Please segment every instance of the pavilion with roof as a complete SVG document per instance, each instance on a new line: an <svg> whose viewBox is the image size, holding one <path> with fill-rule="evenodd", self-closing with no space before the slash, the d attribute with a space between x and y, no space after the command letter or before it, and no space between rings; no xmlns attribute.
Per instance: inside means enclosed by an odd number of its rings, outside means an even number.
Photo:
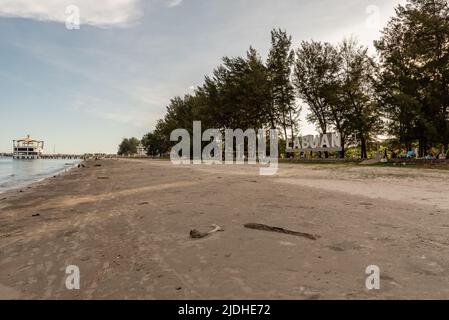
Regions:
<svg viewBox="0 0 449 320"><path fill-rule="evenodd" d="M27 137L22 139L13 140L13 157L16 159L39 159L42 155L44 147L44 141L36 140L31 138L28 134Z"/></svg>

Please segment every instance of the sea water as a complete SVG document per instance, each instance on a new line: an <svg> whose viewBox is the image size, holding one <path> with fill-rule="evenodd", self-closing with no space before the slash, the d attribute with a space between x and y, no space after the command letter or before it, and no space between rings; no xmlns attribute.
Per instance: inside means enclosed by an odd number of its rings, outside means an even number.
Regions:
<svg viewBox="0 0 449 320"><path fill-rule="evenodd" d="M19 188L44 179L69 169L81 162L78 160L56 159L46 159L24 160L13 159L12 157L0 157L0 193L4 192L11 189Z"/></svg>

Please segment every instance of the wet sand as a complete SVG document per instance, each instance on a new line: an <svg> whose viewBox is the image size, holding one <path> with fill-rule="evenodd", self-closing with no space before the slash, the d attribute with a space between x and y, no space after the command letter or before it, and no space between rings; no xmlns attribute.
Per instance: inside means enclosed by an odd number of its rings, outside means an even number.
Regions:
<svg viewBox="0 0 449 320"><path fill-rule="evenodd" d="M256 167L240 166L175 166L163 161L129 160L88 161L85 168L79 168L32 186L0 195L0 298L5 299L347 299L449 299L449 182L449 171L344 166L296 165L281 165L278 176L260 177ZM319 239L315 241L306 238L243 228L246 223L259 223L317 235ZM381 268L381 290L368 291L365 286L365 268L375 264ZM68 291L65 286L67 265L78 265L81 273L81 290ZM199 240L190 240L189 233L193 229L208 231L213 223L226 230Z"/></svg>

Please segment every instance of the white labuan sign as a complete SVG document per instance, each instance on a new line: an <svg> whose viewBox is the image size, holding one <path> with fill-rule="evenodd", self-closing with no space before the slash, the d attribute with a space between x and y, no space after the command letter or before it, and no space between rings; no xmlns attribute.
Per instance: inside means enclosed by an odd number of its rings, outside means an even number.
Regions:
<svg viewBox="0 0 449 320"><path fill-rule="evenodd" d="M311 135L300 137L295 138L294 141L287 139L287 152L292 152L296 151L305 152L334 152L341 151L342 149L340 137L339 133L330 133L326 134L316 135Z"/></svg>

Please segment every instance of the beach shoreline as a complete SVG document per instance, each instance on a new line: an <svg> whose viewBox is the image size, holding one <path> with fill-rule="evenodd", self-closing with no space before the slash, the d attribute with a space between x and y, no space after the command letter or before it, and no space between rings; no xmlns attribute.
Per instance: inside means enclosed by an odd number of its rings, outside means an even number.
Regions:
<svg viewBox="0 0 449 320"><path fill-rule="evenodd" d="M24 188L29 188L55 176L63 174L77 167L83 160L78 160L70 164L66 163L60 167L62 168L52 171L48 172L32 179L18 183L18 182L7 187L0 188L0 196L8 192L14 192ZM37 161L35 160L14 160L17 161ZM7 183L8 181L4 182Z"/></svg>
<svg viewBox="0 0 449 320"><path fill-rule="evenodd" d="M5 299L376 299L449 298L448 247L447 240L449 201L446 197L449 172L429 170L362 167L358 166L340 167L313 165L281 164L278 175L271 177L261 177L256 166L175 166L167 161L121 160L87 160L84 167L75 168L19 190L10 190L0 195L0 298ZM247 223L258 223L318 235L317 240L243 228ZM381 291L368 291L365 286L365 269L372 264L381 268ZM81 289L70 291L65 286L67 265L79 265L81 276ZM189 236L190 230L208 231L213 223L225 230L196 241Z"/></svg>

